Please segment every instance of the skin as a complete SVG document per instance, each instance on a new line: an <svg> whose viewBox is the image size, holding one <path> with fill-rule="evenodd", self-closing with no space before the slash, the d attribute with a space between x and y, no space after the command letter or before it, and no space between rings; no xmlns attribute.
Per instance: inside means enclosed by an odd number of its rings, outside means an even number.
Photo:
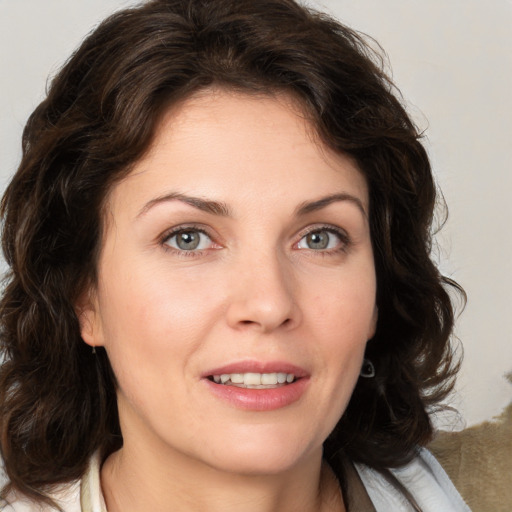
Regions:
<svg viewBox="0 0 512 512"><path fill-rule="evenodd" d="M98 266L99 281L80 307L82 336L88 344L106 349L119 384L118 403L124 446L102 465L102 485L109 512L140 510L171 511L289 511L344 510L339 490L328 468L322 465L322 444L345 410L359 374L367 340L373 336L377 319L375 273L368 219L368 189L364 178L351 158L333 152L319 142L296 102L287 96L258 96L208 89L171 108L163 118L151 148L126 179L114 186L107 200L104 239ZM301 367L307 375L307 385L297 401L277 409L260 411L243 409L213 394L203 372L239 361L284 362ZM205 230L198 250L180 251L177 237L168 234L174 228ZM316 247L306 235L312 230L329 242L327 249Z"/></svg>

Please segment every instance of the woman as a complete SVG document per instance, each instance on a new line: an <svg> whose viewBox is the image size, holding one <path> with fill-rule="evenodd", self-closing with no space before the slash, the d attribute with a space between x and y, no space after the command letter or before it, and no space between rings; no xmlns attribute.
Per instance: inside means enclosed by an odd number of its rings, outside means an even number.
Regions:
<svg viewBox="0 0 512 512"><path fill-rule="evenodd" d="M429 256L435 189L429 163L416 131L373 54L360 36L325 16L311 12L289 0L155 0L112 16L87 38L53 82L47 97L31 116L24 133L24 158L2 201L4 253L11 268L1 306L2 344L5 358L0 375L1 448L9 483L3 491L7 511L37 510L39 506L88 511L173 510L351 510L468 510L440 467L422 447L434 434L428 414L450 389L455 371L449 341L454 312L445 286L458 287L438 273Z"/></svg>

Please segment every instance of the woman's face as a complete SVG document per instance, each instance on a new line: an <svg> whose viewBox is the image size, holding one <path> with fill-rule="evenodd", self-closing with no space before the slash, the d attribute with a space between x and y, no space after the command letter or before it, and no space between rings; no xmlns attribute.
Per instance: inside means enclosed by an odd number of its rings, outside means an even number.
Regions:
<svg viewBox="0 0 512 512"><path fill-rule="evenodd" d="M295 103L289 97L259 97L217 90L201 92L168 112L159 126L154 144L125 180L115 185L107 201L104 238L99 262L97 287L81 316L82 335L87 344L104 346L117 378L119 411L125 450L191 459L223 470L247 473L277 473L319 456L322 444L345 410L359 374L366 342L374 333L376 321L376 282L368 219L368 193L365 179L350 158L335 154L319 142Z"/></svg>

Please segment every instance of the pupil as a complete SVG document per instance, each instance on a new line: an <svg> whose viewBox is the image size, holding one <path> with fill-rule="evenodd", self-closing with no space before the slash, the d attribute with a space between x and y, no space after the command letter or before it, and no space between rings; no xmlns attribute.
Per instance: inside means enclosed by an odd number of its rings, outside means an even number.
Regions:
<svg viewBox="0 0 512 512"><path fill-rule="evenodd" d="M327 248L329 241L329 235L325 232L319 232L315 233L308 234L308 246L313 249L323 249Z"/></svg>
<svg viewBox="0 0 512 512"><path fill-rule="evenodd" d="M200 238L199 234L195 232L182 232L177 237L177 244L180 249L187 250L191 250L197 248L199 244Z"/></svg>

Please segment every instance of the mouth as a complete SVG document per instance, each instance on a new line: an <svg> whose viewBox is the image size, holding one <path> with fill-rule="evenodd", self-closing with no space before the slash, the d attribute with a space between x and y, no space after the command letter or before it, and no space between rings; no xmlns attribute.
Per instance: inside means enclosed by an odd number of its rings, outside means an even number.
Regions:
<svg viewBox="0 0 512 512"><path fill-rule="evenodd" d="M297 380L296 374L283 372L263 373L248 372L246 373L226 373L211 375L207 377L210 381L220 385L237 387L247 389L273 389L283 387L293 383Z"/></svg>
<svg viewBox="0 0 512 512"><path fill-rule="evenodd" d="M305 393L310 380L310 373L301 367L282 361L265 362L252 360L236 362L212 369L202 374L203 381L208 384L207 388L218 398L232 407L247 411L270 411L280 409L300 400Z"/></svg>

